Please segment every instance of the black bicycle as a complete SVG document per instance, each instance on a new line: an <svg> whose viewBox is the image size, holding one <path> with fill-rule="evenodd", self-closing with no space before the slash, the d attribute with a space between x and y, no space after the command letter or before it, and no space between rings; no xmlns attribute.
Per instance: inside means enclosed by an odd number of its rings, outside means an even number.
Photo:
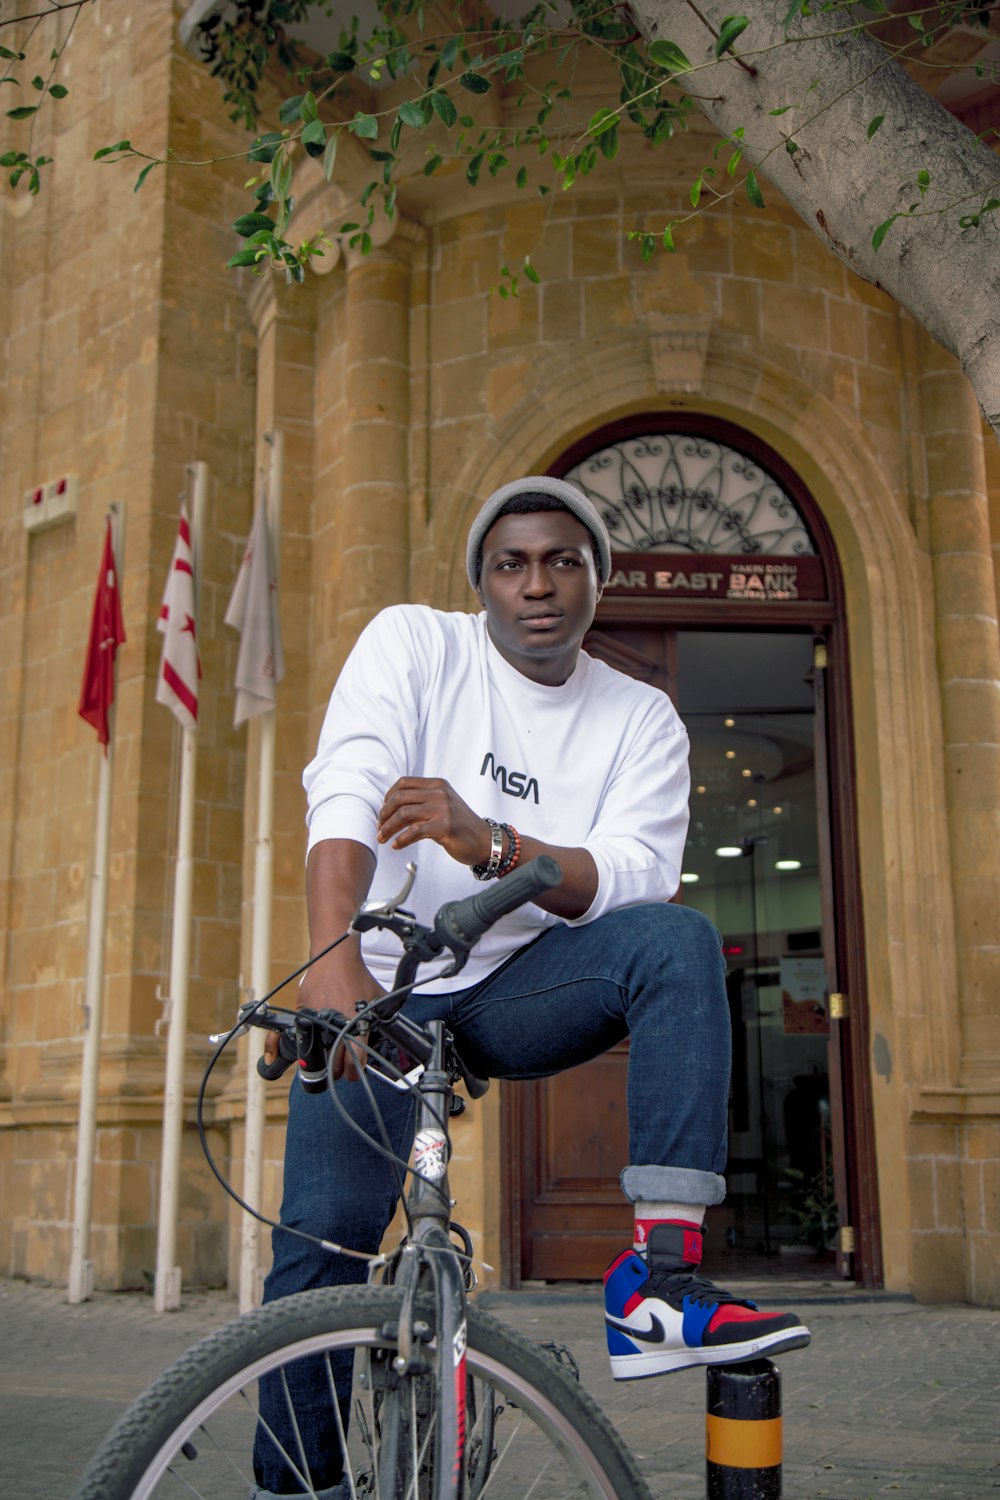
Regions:
<svg viewBox="0 0 1000 1500"><path fill-rule="evenodd" d="M453 1221L448 1179L450 1117L465 1106L455 1087L460 1081L471 1098L481 1097L489 1085L468 1072L443 1021L417 1026L400 1013L422 964L450 954L454 974L492 923L561 880L559 864L544 855L478 893L442 907L429 929L402 908L413 880L393 900L365 902L351 925L355 932L378 926L396 933L404 948L391 994L360 1005L350 1021L330 1011L281 1012L264 1001L248 1003L220 1047L251 1024L279 1033L279 1062L260 1071L270 1078L297 1062L303 1087L319 1092L331 1084L334 1051L348 1042L370 1061L358 1083L376 1106L380 1088L411 1088L418 1101L413 1163L398 1162L401 1183L408 1172L405 1237L395 1253L370 1258L368 1286L299 1293L244 1316L201 1342L161 1375L127 1411L87 1468L73 1500L166 1500L169 1496L245 1500L254 1492L251 1457L255 1442L281 1456L292 1495L318 1497L330 1494L330 1458L343 1475L333 1493L344 1500L497 1500L653 1500L632 1456L581 1384L568 1349L531 1343L466 1300L474 1281L470 1236ZM299 1409L297 1393L306 1382L313 1397L308 1411ZM324 1478L314 1483L317 1452L324 1454ZM322 1411L314 1406L317 1387L327 1393ZM387 1136L376 1144L392 1156Z"/></svg>

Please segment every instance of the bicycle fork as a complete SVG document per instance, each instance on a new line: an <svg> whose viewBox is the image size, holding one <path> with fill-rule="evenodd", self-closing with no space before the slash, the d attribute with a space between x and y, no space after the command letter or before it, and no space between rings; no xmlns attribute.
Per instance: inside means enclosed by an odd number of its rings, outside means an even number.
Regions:
<svg viewBox="0 0 1000 1500"><path fill-rule="evenodd" d="M414 1142L414 1179L408 1202L413 1234L403 1249L395 1282L403 1292L393 1370L401 1396L412 1395L423 1376L425 1401L410 1401L410 1420L393 1420L383 1435L378 1500L423 1500L461 1500L464 1478L466 1431L466 1294L463 1267L448 1232L452 1205L448 1178L450 1085L443 1066L443 1022L427 1023L435 1046L420 1083L417 1127ZM397 1479L408 1458L401 1450L408 1437L418 1456L415 1471L421 1467L432 1477L422 1486L414 1472L412 1492L404 1489L401 1497ZM416 1294L429 1288L433 1291L435 1348L426 1347L431 1331L414 1316ZM434 1373L428 1396L427 1376Z"/></svg>

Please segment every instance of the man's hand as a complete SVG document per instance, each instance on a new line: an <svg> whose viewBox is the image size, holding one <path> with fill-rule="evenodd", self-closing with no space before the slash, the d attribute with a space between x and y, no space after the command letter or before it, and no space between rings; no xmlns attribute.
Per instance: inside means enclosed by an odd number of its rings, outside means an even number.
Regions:
<svg viewBox="0 0 1000 1500"><path fill-rule="evenodd" d="M307 970L299 984L296 1006L318 1010L328 1008L337 1010L347 1018L354 1017L356 1001L372 999L385 993L362 962L357 938L352 937L341 947L326 955ZM366 1061L365 1053L348 1042L337 1049L334 1057L333 1076L335 1080L343 1076L350 1081L359 1080ZM265 1057L269 1063L277 1057L278 1035L268 1031L265 1040Z"/></svg>
<svg viewBox="0 0 1000 1500"><path fill-rule="evenodd" d="M380 843L402 850L423 839L430 839L439 844L457 862L470 866L488 862L491 845L491 832L484 819L475 813L445 780L438 778L421 778L407 777L398 779L388 792L377 820L377 836Z"/></svg>

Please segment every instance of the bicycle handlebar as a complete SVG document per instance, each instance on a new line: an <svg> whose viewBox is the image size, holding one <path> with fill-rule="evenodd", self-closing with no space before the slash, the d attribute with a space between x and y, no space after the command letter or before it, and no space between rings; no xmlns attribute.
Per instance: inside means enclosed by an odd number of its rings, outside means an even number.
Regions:
<svg viewBox="0 0 1000 1500"><path fill-rule="evenodd" d="M364 1008L370 1015L370 1026L397 1041L405 1050L426 1062L423 1033L399 1015L419 964L449 948L456 961L449 973L460 971L475 943L501 918L561 882L563 873L556 859L543 854L513 872L501 882L465 898L445 903L437 912L432 929L405 919L392 902L387 910L366 912L366 926L385 926L404 937L404 954L397 971L396 984L380 1013L380 1001L369 1002ZM326 1056L335 1033L348 1025L344 1017L334 1011L299 1010L292 1022L279 1023L273 1012L255 1013L251 1007L247 1021L279 1032L279 1056L269 1065L261 1056L256 1067L261 1077L274 1082L295 1062L299 1061L303 1086L309 1092L323 1092L326 1087ZM456 1055L456 1062L472 1097L480 1097L489 1085L471 1075Z"/></svg>
<svg viewBox="0 0 1000 1500"><path fill-rule="evenodd" d="M467 951L501 918L562 881L562 871L557 861L549 855L540 855L495 884L468 897L447 903L439 910L434 923L434 933L451 952Z"/></svg>

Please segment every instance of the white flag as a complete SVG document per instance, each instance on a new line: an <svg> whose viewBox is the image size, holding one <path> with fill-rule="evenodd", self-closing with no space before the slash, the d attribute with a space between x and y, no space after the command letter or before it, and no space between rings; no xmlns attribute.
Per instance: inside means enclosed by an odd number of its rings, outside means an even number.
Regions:
<svg viewBox="0 0 1000 1500"><path fill-rule="evenodd" d="M193 565L190 530L186 505L182 502L177 538L163 597L157 627L164 635L156 700L171 709L184 728L197 728L198 706L198 686L201 670L196 636Z"/></svg>
<svg viewBox="0 0 1000 1500"><path fill-rule="evenodd" d="M242 632L235 679L236 695L234 722L236 726L248 719L274 708L276 699L276 686L283 678L285 670L278 611L276 575L270 528L263 498L258 504L250 536L224 622Z"/></svg>

